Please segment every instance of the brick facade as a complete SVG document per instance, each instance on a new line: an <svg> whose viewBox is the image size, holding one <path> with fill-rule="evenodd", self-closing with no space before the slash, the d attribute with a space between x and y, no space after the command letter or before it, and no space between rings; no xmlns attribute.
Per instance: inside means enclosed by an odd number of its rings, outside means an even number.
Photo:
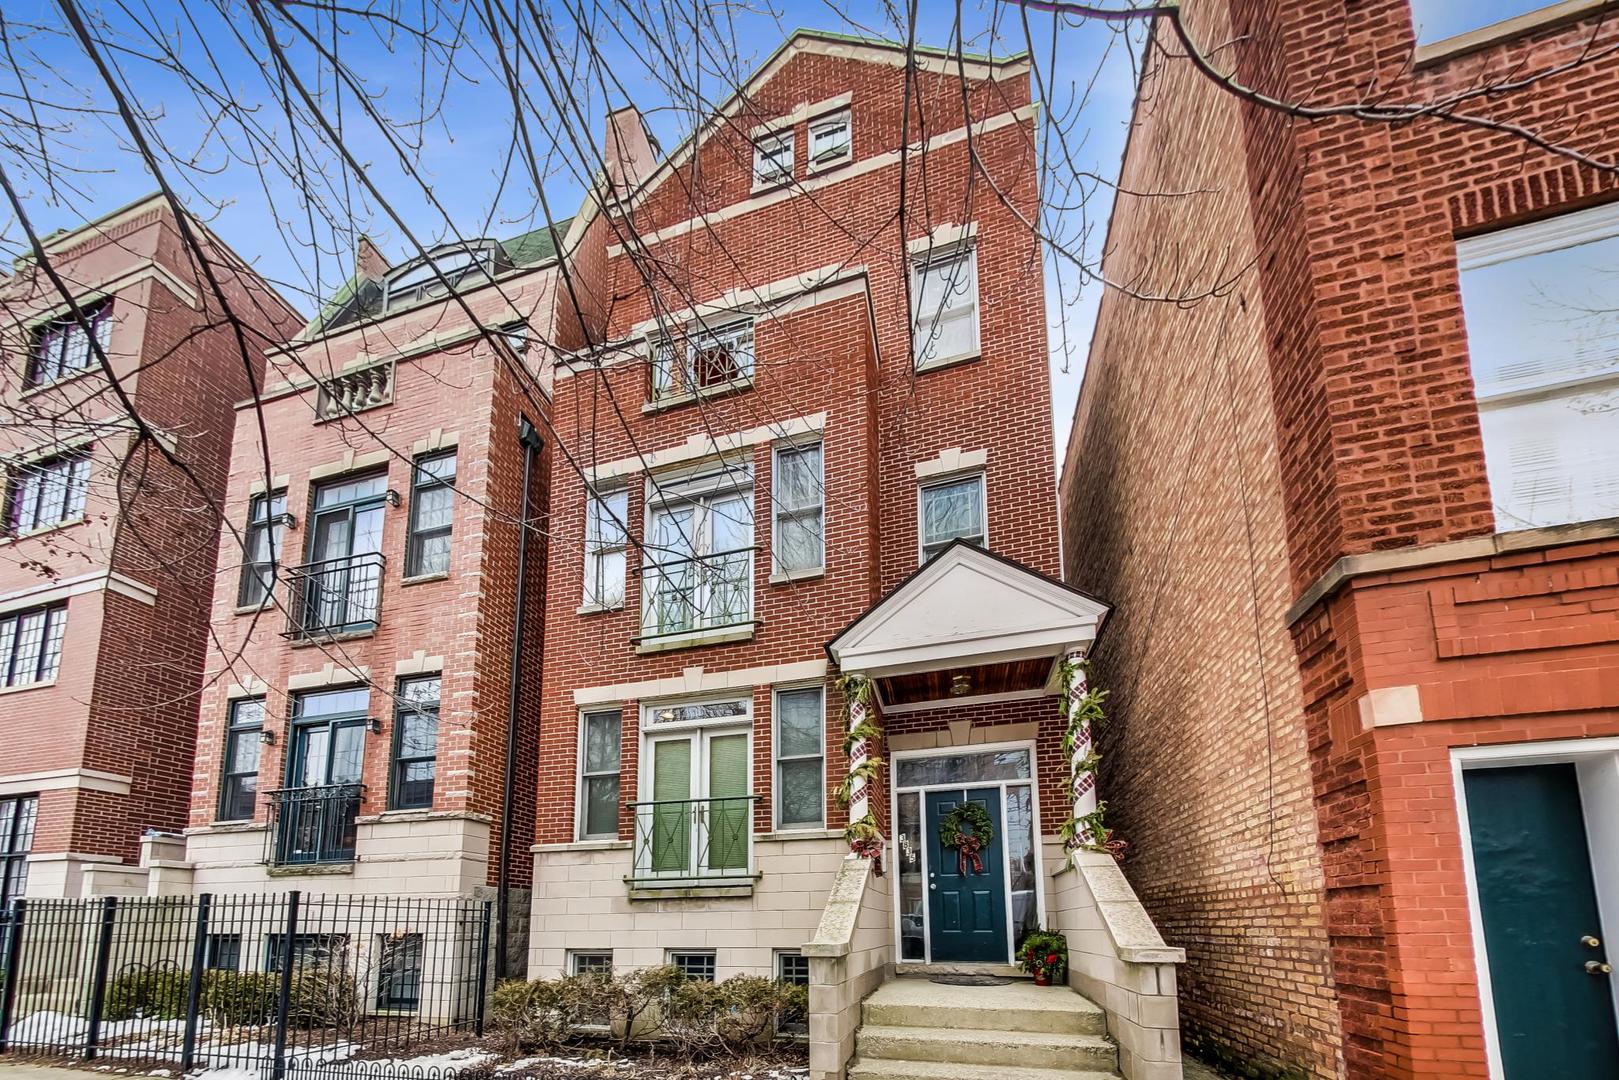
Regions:
<svg viewBox="0 0 1619 1080"><path fill-rule="evenodd" d="M1168 939L1189 949L1182 984L1187 1045L1324 1076L1483 1076L1489 1073L1450 753L1457 748L1619 733L1613 530L1601 524L1496 536L1458 285L1457 238L1598 203L1616 190L1610 175L1492 133L1434 119L1393 126L1342 119L1307 124L1235 102L1181 64L1156 58L1145 77L1121 184L1128 191L1200 191L1174 200L1120 197L1109 239L1109 279L1142 282L1142 293L1229 279L1218 294L1181 308L1111 292L1104 300L1064 473L1065 542L1071 578L1120 604L1100 657L1116 721L1104 743L1104 791L1136 853L1126 869ZM1429 50L1414 69L1412 20L1406 3L1283 5L1241 1L1187 5L1195 36L1206 43L1235 39L1225 56L1243 82L1293 101L1348 102L1374 84L1388 101L1433 100L1513 71L1559 69L1590 46L1594 59L1468 108L1570 139L1599 160L1619 151L1619 134L1605 126L1568 130L1557 117L1610 111L1619 96L1619 68L1604 51L1617 32L1591 16L1549 23L1470 51Z"/></svg>
<svg viewBox="0 0 1619 1080"><path fill-rule="evenodd" d="M204 657L212 589L211 558L199 555L199 538L216 533L229 462L233 407L263 370L265 341L282 340L298 323L287 304L196 220L188 226L207 253L219 290L203 274L174 215L155 195L45 243L53 265L81 307L111 301L106 356L136 412L185 468L181 470L150 443L136 447L125 407L93 359L88 370L37 389L28 385L27 367L39 324L70 311L56 284L26 265L0 291L6 321L4 391L9 422L3 443L13 478L32 457L86 447L91 463L83 520L5 540L0 565L0 600L8 612L65 599L67 619L60 666L54 680L13 689L0 697L0 739L7 753L0 780L5 796L38 794L39 810L30 888L37 895L77 894L85 866L135 859L143 830L178 830L185 822L198 697L205 684ZM241 338L226 322L227 311L241 319Z"/></svg>

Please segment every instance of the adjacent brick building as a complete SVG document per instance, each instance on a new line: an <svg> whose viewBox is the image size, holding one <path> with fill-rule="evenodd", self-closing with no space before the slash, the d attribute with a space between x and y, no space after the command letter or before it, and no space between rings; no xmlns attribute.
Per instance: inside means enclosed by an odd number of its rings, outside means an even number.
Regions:
<svg viewBox="0 0 1619 1080"><path fill-rule="evenodd" d="M1307 122L1239 101L1182 62L1155 51L1144 74L1107 248L1107 279L1132 285L1104 297L1062 480L1069 580L1120 605L1097 661L1114 716L1104 747L1104 793L1134 853L1126 871L1168 939L1188 950L1181 991L1188 1043L1202 1052L1325 1077L1610 1075L1619 1057L1606 938L1619 927L1614 799L1619 726L1619 342L1619 185L1612 171L1483 127L1432 117L1399 126L1344 118ZM1464 94L1456 109L1539 131L1601 163L1619 156L1619 96L1618 30L1605 3L1562 3L1483 28L1470 8L1442 26L1426 4L1205 2L1183 6L1192 31L1242 83L1288 101L1428 101ZM1538 74L1512 93L1472 95L1469 89Z"/></svg>
<svg viewBox="0 0 1619 1080"><path fill-rule="evenodd" d="M4 359L6 518L0 565L0 904L16 896L88 895L135 863L144 831L174 831L184 825L213 584L207 542L219 527L231 451L232 407L262 374L265 349L298 326L294 311L200 221L179 218L156 194L42 242L58 281L25 258L0 285Z"/></svg>

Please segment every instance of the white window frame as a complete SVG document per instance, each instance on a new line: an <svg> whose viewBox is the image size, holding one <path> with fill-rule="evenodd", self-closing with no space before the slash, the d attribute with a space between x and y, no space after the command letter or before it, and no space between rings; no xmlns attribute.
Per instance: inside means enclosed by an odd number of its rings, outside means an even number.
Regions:
<svg viewBox="0 0 1619 1080"><path fill-rule="evenodd" d="M803 682L772 687L772 720L771 743L772 768L771 819L773 829L780 832L797 831L817 831L826 829L828 812L827 738L826 689L823 681ZM821 762L820 811L818 822L787 825L781 821L781 767L782 761L780 727L780 696L785 693L801 692L814 689L820 694L820 717L821 745L817 759ZM785 760L792 761L809 760L809 755L798 755Z"/></svg>
<svg viewBox="0 0 1619 1080"><path fill-rule="evenodd" d="M773 449L771 497L772 521L771 556L772 560L771 581L785 581L824 574L827 562L827 548L826 451L824 439L818 439L777 443ZM788 568L782 562L781 553L782 523L785 518L798 518L810 514L812 507L785 507L778 494L780 489L779 478L782 474L781 461L783 454L798 454L811 450L818 450L819 464L817 478L818 507L820 522L821 559L815 566Z"/></svg>
<svg viewBox="0 0 1619 1080"><path fill-rule="evenodd" d="M753 155L752 186L755 191L777 187L791 182L794 176L795 164L795 130L791 127L760 136L752 141Z"/></svg>
<svg viewBox="0 0 1619 1080"><path fill-rule="evenodd" d="M685 401L704 394L713 394L751 385L756 367L755 320L751 315L734 316L727 315L687 329L681 341L662 335L649 338L650 400L652 404ZM737 373L730 378L698 386L697 354L706 347L724 346L737 361Z"/></svg>
<svg viewBox="0 0 1619 1080"><path fill-rule="evenodd" d="M912 252L911 260L911 316L913 369L920 372L942 367L978 356L981 352L981 329L979 284L976 240L969 240ZM972 302L969 316L972 330L970 347L958 353L928 357L926 351L934 339L933 331L942 312L923 312L921 305L923 286L928 272L932 269L963 260L968 265L971 283Z"/></svg>
<svg viewBox="0 0 1619 1080"><path fill-rule="evenodd" d="M1619 238L1619 202L1560 214L1544 220L1460 239L1456 245L1459 277L1468 271L1508 263L1523 258ZM1566 397L1581 390L1612 383L1619 378L1619 362L1607 369L1584 374L1519 385L1480 382L1470 354L1469 363L1482 430L1488 413ZM1497 533L1575 524L1594 519L1584 515L1565 521L1526 522L1507 512L1498 491L1505 483L1509 464L1504 446L1498 446L1493 454L1484 432L1480 430Z"/></svg>
<svg viewBox="0 0 1619 1080"><path fill-rule="evenodd" d="M623 757L623 707L619 704L597 705L578 710L576 762L575 821L575 837L578 842L617 840L619 836L616 818L614 832L595 834L587 832L587 803L585 795L587 778L608 776L605 772L587 774L587 740L588 718L593 715L615 712L619 713L619 764L615 775L620 784L619 803L621 810L623 805L622 777Z"/></svg>
<svg viewBox="0 0 1619 1080"><path fill-rule="evenodd" d="M606 957L608 962L608 969L607 973L610 977L616 965L615 949L607 948L589 949L591 948L573 949L566 949L566 971L569 976L577 976L588 973L580 971L578 961L583 957Z"/></svg>
<svg viewBox="0 0 1619 1080"><path fill-rule="evenodd" d="M845 107L816 117L809 122L807 143L808 167L811 171L823 169L852 160L852 114L849 108ZM841 126L845 133L841 150L837 153L822 157L816 155L814 147L818 132Z"/></svg>
<svg viewBox="0 0 1619 1080"><path fill-rule="evenodd" d="M714 503L739 497L748 507L749 531L747 548L728 549L730 553L746 551L748 600L746 616L723 626L695 625L682 630L652 632L651 636L661 640L723 632L752 624L757 610L758 597L754 578L758 520L753 474L750 465L734 461L714 462L684 477L659 479L655 484L649 480L643 523L643 564L641 570L641 636L648 636L653 605L658 595L657 583L661 570L682 561L659 551L655 542L657 522L665 515L692 508L691 545L692 553L687 559L697 561L728 553L714 549ZM701 606L707 607L706 588Z"/></svg>
<svg viewBox="0 0 1619 1080"><path fill-rule="evenodd" d="M624 606L627 592L629 537L629 509L628 488L621 486L616 488L586 489L585 510L584 576L582 586L582 604L580 612L619 610ZM617 511L618 524L622 529L622 539L615 544L593 543L591 532L591 516L598 501L605 507L609 501L620 498L623 503L622 511ZM623 579L619 583L619 597L614 603L603 603L601 596L594 588L599 582L599 563L602 557L616 552L623 555Z"/></svg>
<svg viewBox="0 0 1619 1080"><path fill-rule="evenodd" d="M930 489L957 484L967 480L976 479L979 487L981 520L983 528L982 549L989 550L990 543L989 518L987 500L987 474L983 469L932 477L917 484L916 522L917 526L919 563L924 564L929 561L925 531L925 517L924 513L925 493Z"/></svg>

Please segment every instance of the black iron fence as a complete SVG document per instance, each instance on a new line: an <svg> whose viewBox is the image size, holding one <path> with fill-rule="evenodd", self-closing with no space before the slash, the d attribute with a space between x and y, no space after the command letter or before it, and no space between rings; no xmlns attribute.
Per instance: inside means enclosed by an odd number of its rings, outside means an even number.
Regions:
<svg viewBox="0 0 1619 1080"><path fill-rule="evenodd" d="M284 572L288 586L288 626L284 636L295 639L305 639L370 630L378 626L381 588L385 564L384 556L376 553L364 553L287 568Z"/></svg>
<svg viewBox="0 0 1619 1080"><path fill-rule="evenodd" d="M266 862L272 865L294 865L353 861L355 854L358 816L365 785L352 783L281 789L267 793L270 804L270 827L266 835Z"/></svg>
<svg viewBox="0 0 1619 1080"><path fill-rule="evenodd" d="M491 901L310 895L294 892L273 896L250 895L14 901L0 926L4 939L0 996L0 1052L172 1062L183 1071L198 1067L257 1067L279 1080L291 1064L382 1057L455 1031L482 1035L490 980Z"/></svg>

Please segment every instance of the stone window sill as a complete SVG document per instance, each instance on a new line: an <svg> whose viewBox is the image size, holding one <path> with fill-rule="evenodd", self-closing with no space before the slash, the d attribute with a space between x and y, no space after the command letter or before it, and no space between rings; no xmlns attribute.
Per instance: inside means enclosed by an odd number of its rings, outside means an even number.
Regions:
<svg viewBox="0 0 1619 1080"><path fill-rule="evenodd" d="M312 876L330 876L353 875L355 865L353 861L344 863L316 863L291 865L269 866L267 872L270 877L285 878Z"/></svg>
<svg viewBox="0 0 1619 1080"><path fill-rule="evenodd" d="M49 680L35 682L14 686L0 687L0 696L22 693L27 691L51 687L57 685L57 680L53 678Z"/></svg>
<svg viewBox="0 0 1619 1080"><path fill-rule="evenodd" d="M13 543L44 535L86 523L88 519L87 515L40 526L26 531L10 534L0 539L0 543Z"/></svg>
<svg viewBox="0 0 1619 1080"><path fill-rule="evenodd" d="M615 839L592 839L561 843L537 844L530 847L531 853L583 852L598 851L629 850L632 846L631 841Z"/></svg>
<svg viewBox="0 0 1619 1080"><path fill-rule="evenodd" d="M843 831L823 828L805 828L803 829L784 829L766 833L756 834L754 838L756 842L784 842L835 839L844 836Z"/></svg>
<svg viewBox="0 0 1619 1080"><path fill-rule="evenodd" d="M605 606L587 603L576 608L576 614L581 616L619 612L625 608L622 604Z"/></svg>
<svg viewBox="0 0 1619 1080"><path fill-rule="evenodd" d="M781 585L822 578L826 573L826 567L818 567L772 573L768 579L768 583L774 585Z"/></svg>
<svg viewBox="0 0 1619 1080"><path fill-rule="evenodd" d="M399 582L402 587L449 580L450 576L449 571L405 577Z"/></svg>
<svg viewBox="0 0 1619 1080"><path fill-rule="evenodd" d="M729 878L707 883L684 882L680 883L651 882L629 878L624 879L628 889L628 898L632 901L642 900L659 901L675 899L714 899L751 897L757 881L763 876L757 873L747 877Z"/></svg>
<svg viewBox="0 0 1619 1080"><path fill-rule="evenodd" d="M744 377L717 384L694 391L671 393L643 403L642 408L643 413L650 414L690 404L696 401L719 397L752 389L754 382L752 374Z"/></svg>
<svg viewBox="0 0 1619 1080"><path fill-rule="evenodd" d="M1553 28L1619 5L1619 0L1565 0L1438 41L1417 45L1412 62L1417 69L1429 67L1524 37L1534 32Z"/></svg>
<svg viewBox="0 0 1619 1080"><path fill-rule="evenodd" d="M939 359L931 359L923 363L916 364L914 368L916 374L922 375L979 361L982 355L979 350L957 356Z"/></svg>
<svg viewBox="0 0 1619 1080"><path fill-rule="evenodd" d="M374 637L377 631L373 629L334 634L319 634L291 641L290 646L295 649L300 649L336 643L360 640Z"/></svg>
<svg viewBox="0 0 1619 1080"><path fill-rule="evenodd" d="M636 640L636 653L642 655L712 645L751 640L754 636L756 623L746 624L721 629L697 631Z"/></svg>

